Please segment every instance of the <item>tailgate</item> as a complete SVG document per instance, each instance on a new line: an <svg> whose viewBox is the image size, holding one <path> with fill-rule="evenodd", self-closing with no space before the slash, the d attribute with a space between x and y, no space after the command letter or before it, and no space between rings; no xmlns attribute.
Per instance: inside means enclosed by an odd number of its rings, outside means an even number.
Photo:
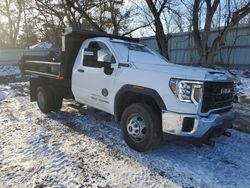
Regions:
<svg viewBox="0 0 250 188"><path fill-rule="evenodd" d="M61 62L53 61L47 61L43 58L39 58L37 57L35 58L31 56L23 56L21 60L19 62L19 66L21 71L23 75L34 75L46 77L55 78L61 78Z"/></svg>

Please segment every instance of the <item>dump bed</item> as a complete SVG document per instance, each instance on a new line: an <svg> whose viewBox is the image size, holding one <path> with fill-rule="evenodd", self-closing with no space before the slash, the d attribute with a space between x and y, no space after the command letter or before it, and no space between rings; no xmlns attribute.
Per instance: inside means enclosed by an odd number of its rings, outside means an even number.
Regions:
<svg viewBox="0 0 250 188"><path fill-rule="evenodd" d="M50 61L46 61L30 59L30 57L24 56L20 62L22 75L23 74L30 74L35 75L52 78L62 78L62 74L60 70L61 68L61 62Z"/></svg>
<svg viewBox="0 0 250 188"><path fill-rule="evenodd" d="M85 40L89 38L100 37L105 37L119 39L132 42L139 42L139 40L134 38L126 37L97 32L90 31L78 28L66 28L62 36L62 45L61 52L59 55L52 52L46 56L23 56L19 63L22 73L25 74L37 75L38 76L59 79L63 79L69 81L71 80L73 66L79 50L82 44Z"/></svg>

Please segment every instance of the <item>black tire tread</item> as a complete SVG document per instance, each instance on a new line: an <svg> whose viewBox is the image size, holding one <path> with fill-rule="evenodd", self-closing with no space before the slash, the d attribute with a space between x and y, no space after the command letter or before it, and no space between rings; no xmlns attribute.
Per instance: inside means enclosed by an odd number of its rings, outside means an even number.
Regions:
<svg viewBox="0 0 250 188"><path fill-rule="evenodd" d="M51 91L52 91L53 95L53 104L52 111L56 111L54 112L60 111L60 110L62 107L63 97L61 93L60 94L60 90L57 90L51 86L49 86Z"/></svg>
<svg viewBox="0 0 250 188"><path fill-rule="evenodd" d="M42 107L40 106L38 100L37 98L37 103L39 108L42 112L46 114L52 111L53 107L53 94L50 88L51 87L45 86L39 86L37 89L37 96L39 91L42 92L45 98L45 101L46 103L44 108L40 108Z"/></svg>

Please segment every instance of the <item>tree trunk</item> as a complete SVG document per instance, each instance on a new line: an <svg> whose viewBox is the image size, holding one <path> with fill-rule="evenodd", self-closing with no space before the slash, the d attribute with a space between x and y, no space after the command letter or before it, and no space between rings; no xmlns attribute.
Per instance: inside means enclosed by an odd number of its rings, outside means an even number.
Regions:
<svg viewBox="0 0 250 188"><path fill-rule="evenodd" d="M213 60L215 54L207 52L204 52L201 57L200 56L199 62L202 67L206 67L208 68L212 66Z"/></svg>
<svg viewBox="0 0 250 188"><path fill-rule="evenodd" d="M158 19L155 19L156 31L156 36L157 42L159 49L160 53L165 57L168 59L169 59L168 50L168 46L166 38L162 24L160 20L160 18L156 18Z"/></svg>
<svg viewBox="0 0 250 188"><path fill-rule="evenodd" d="M250 2L249 2L244 6L233 13L231 18L230 19L230 20L225 26L222 32L212 41L212 45L208 47L208 41L211 31L211 25L213 17L217 9L220 2L219 0L214 0L212 5L210 0L205 0L206 6L206 10L205 25L203 31L202 30L202 34L199 27L199 17L198 12L200 11L201 1L199 0L195 0L194 2L193 9L192 22L193 28L193 32L192 32L196 48L198 52L199 56L199 64L205 67L211 67L212 65L213 59L216 54L220 49L221 48L221 44L225 41L227 33L244 17L248 15L250 12Z"/></svg>
<svg viewBox="0 0 250 188"><path fill-rule="evenodd" d="M156 38L158 47L161 54L168 59L169 59L168 50L167 40L165 35L164 30L160 17L161 13L163 10L167 2L166 0L162 3L160 8L158 12L155 3L154 4L152 0L146 0L147 3L150 10L154 17L155 26L156 30L155 35L156 33Z"/></svg>

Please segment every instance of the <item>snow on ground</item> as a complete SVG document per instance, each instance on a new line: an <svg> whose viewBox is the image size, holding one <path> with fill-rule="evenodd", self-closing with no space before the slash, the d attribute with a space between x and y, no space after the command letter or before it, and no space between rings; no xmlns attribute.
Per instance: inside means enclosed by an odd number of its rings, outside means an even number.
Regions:
<svg viewBox="0 0 250 188"><path fill-rule="evenodd" d="M238 103L236 103L234 104L235 116L236 117L234 122L234 128L241 131L250 133L250 68L247 68L243 69L232 69L228 71L233 74L236 78L237 82L236 87L238 91L237 91L236 95L238 99Z"/></svg>
<svg viewBox="0 0 250 188"><path fill-rule="evenodd" d="M237 81L237 83L238 95L241 96L245 97L250 99L250 68L246 69L243 69L245 70L239 69L231 69L230 72L231 73L236 77Z"/></svg>
<svg viewBox="0 0 250 188"><path fill-rule="evenodd" d="M0 65L0 76L16 75L20 74L20 71L18 66L14 65Z"/></svg>
<svg viewBox="0 0 250 188"><path fill-rule="evenodd" d="M29 88L27 82L13 82L0 84L0 90L10 93L4 100L0 102L0 187L85 187L89 186L100 187L248 187L250 183L250 135L233 130L231 138L223 137L217 138L215 148L207 146L199 148L185 142L170 141L163 143L159 149L145 153L139 153L129 149L123 140L119 129L112 116L91 108L78 108L72 101L65 101L63 108L60 112L45 115L41 113L35 103L29 103Z"/></svg>
<svg viewBox="0 0 250 188"><path fill-rule="evenodd" d="M8 94L6 91L4 91L0 90L0 101L4 100Z"/></svg>
<svg viewBox="0 0 250 188"><path fill-rule="evenodd" d="M62 112L56 113L51 113L47 116L40 113L35 104L29 102L28 89L28 83L10 83L9 95L4 101L0 102L0 171L0 187L79 187L83 186L118 187L122 186L127 187L169 186L174 187L189 186L197 183L184 176L178 177L181 181L175 181L165 175L164 171L148 167L140 161L143 155L130 150L121 139L120 132L113 120L106 114L101 113L94 117L94 113L86 111L87 115L82 115L67 105L66 104ZM8 89L7 87L1 85L1 88ZM109 122L105 119L109 117Z"/></svg>

